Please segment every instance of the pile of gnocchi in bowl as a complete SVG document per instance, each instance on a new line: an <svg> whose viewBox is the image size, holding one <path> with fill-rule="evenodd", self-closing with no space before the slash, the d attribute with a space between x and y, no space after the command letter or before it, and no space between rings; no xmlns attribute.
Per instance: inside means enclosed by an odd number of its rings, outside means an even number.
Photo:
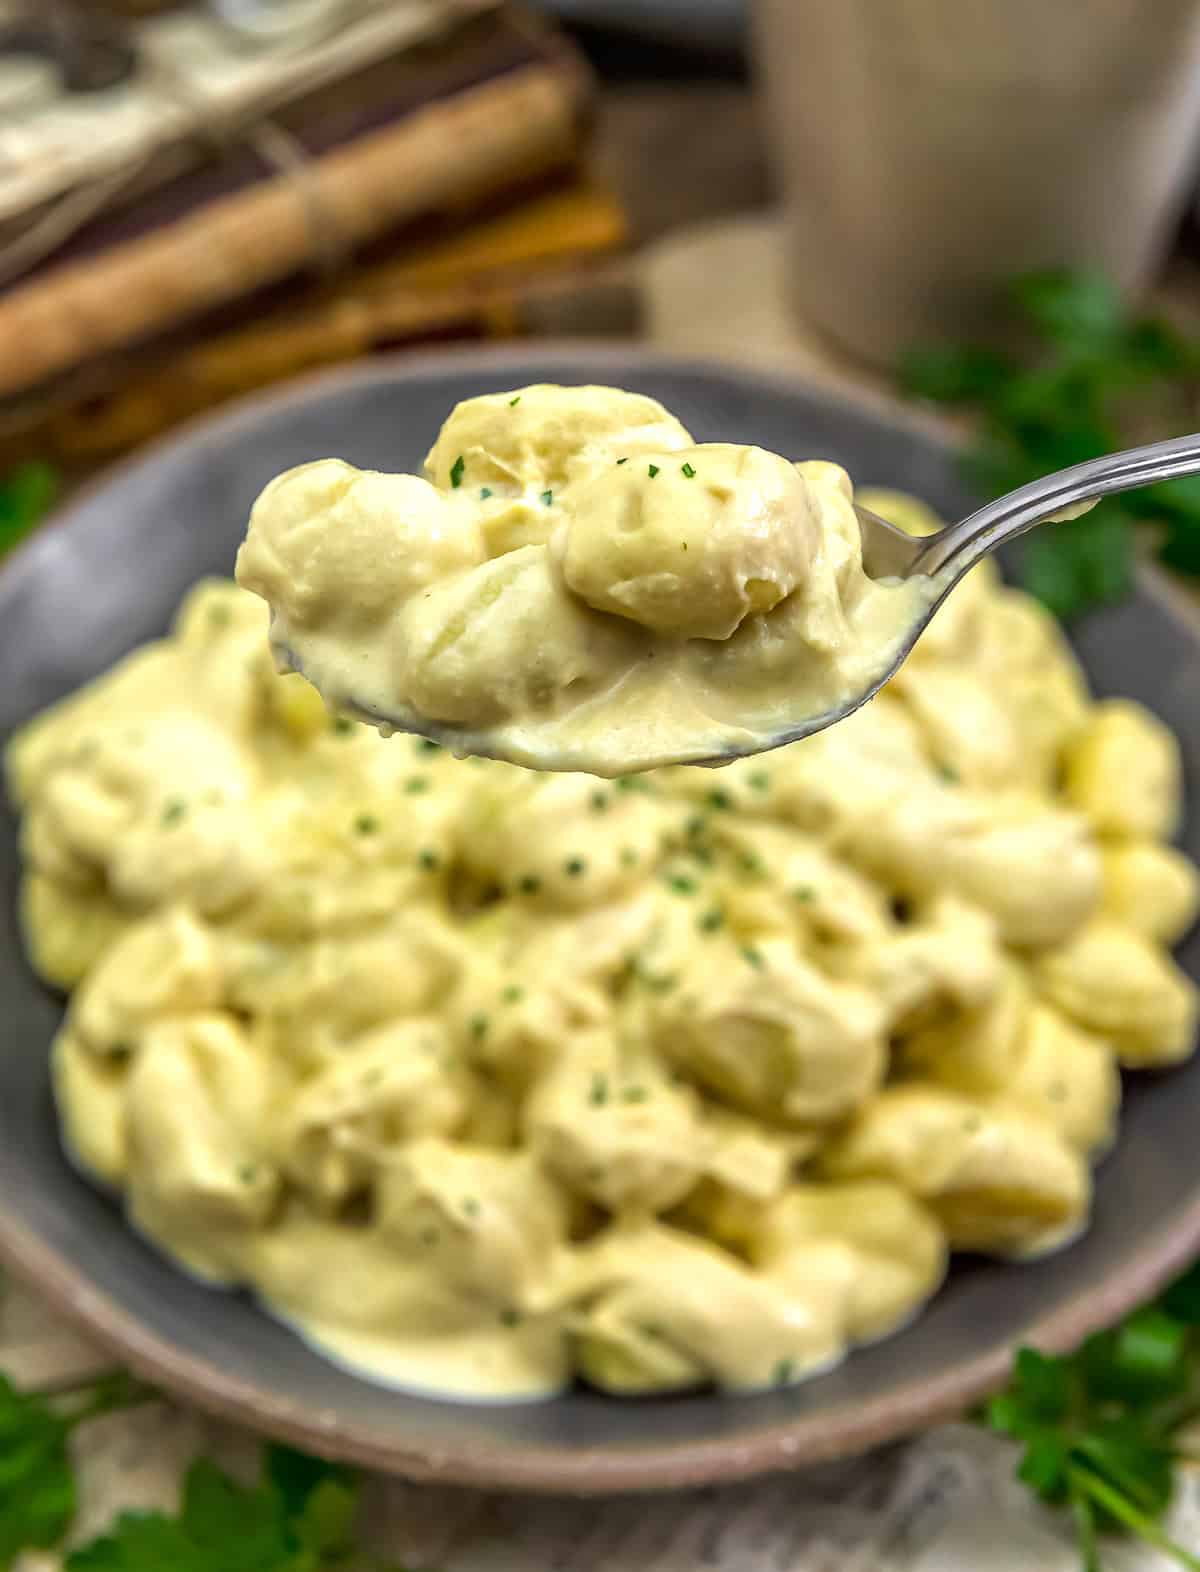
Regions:
<svg viewBox="0 0 1200 1572"><path fill-rule="evenodd" d="M1181 807L1177 743L1152 715L1125 700L1094 702L1054 622L983 566L952 595L884 693L846 722L801 743L715 771L681 766L610 780L453 758L428 740L380 735L331 712L302 677L274 672L263 603L227 581L204 582L187 595L169 635L27 725L7 753L8 786L23 815L23 925L34 967L72 996L52 1053L64 1144L84 1172L121 1195L131 1224L191 1274L248 1289L328 1356L381 1382L468 1399L519 1399L559 1392L577 1377L614 1394L791 1385L905 1323L938 1288L951 1250L1030 1258L1065 1245L1087 1225L1091 1167L1116 1136L1121 1070L1172 1065L1194 1050L1197 994L1169 953L1198 911L1197 871L1168 843ZM930 522L911 500L864 493L866 505L920 530Z"/></svg>

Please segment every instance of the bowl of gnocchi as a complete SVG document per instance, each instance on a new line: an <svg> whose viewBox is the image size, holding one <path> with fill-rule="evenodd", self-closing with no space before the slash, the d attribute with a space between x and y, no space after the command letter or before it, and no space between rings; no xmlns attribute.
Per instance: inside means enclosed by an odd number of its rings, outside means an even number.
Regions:
<svg viewBox="0 0 1200 1572"><path fill-rule="evenodd" d="M869 704L826 732L725 766L544 773L362 725L272 659L266 605L231 577L252 504L279 473L331 456L376 478L446 460L447 487L472 486L499 556L543 543L551 499L658 444L746 443L784 458L837 509L855 499L916 534L966 511L953 454L921 430L783 379L613 349L569 348L408 358L312 381L199 424L110 474L0 569L0 726L7 800L0 835L0 990L9 1031L0 1066L0 1255L117 1356L183 1399L312 1449L417 1478L556 1492L622 1491L726 1480L855 1452L961 1411L1001 1381L1020 1342L1063 1349L1147 1296L1200 1247L1200 1064L1196 1063L1200 825L1200 625L1156 578L1068 635L989 562L951 594L898 673Z"/></svg>

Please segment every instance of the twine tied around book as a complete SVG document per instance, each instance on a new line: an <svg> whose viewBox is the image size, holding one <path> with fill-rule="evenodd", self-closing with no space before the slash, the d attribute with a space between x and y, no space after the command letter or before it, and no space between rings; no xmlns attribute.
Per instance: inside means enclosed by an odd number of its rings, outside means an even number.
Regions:
<svg viewBox="0 0 1200 1572"><path fill-rule="evenodd" d="M148 49L143 57L147 75L169 101L184 104L192 117L192 130L221 157L240 145L251 149L271 174L283 177L293 186L304 212L311 237L310 264L322 276L334 275L347 262L354 244L314 176L308 151L296 136L269 118L236 123L214 110L167 58ZM0 245L0 289L17 281L50 258L132 186L154 160L152 152L134 160L126 168L90 182L67 193L20 234Z"/></svg>

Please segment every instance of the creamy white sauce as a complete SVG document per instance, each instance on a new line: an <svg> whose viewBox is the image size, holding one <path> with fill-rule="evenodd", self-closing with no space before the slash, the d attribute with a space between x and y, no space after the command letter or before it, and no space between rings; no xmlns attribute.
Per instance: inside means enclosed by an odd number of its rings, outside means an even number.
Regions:
<svg viewBox="0 0 1200 1572"><path fill-rule="evenodd" d="M1197 913L1197 872L1169 843L1180 809L1180 768L1175 739L1136 704L1094 702L1051 620L985 569L950 597L887 690L849 720L809 740L714 771L680 768L610 782L468 759L335 718L303 679L274 673L262 600L225 582L197 586L163 639L29 724L5 754L9 789L22 814L22 921L34 965L72 997L51 1058L63 1143L81 1169L123 1196L131 1223L183 1269L210 1284L245 1287L329 1358L390 1385L491 1403L551 1396L579 1376L615 1394L796 1382L908 1322L939 1286L950 1248L1023 1258L1058 1248L1087 1224L1091 1161L1115 1139L1120 1066L1171 1065L1193 1051L1197 994L1167 951ZM912 504L866 497L875 510L925 529Z"/></svg>
<svg viewBox="0 0 1200 1572"><path fill-rule="evenodd" d="M699 444L654 401L610 388L537 386L469 400L451 413L425 463L425 477L362 472L336 459L304 465L275 479L258 498L238 561L238 580L270 604L272 645L281 668L301 671L334 706L384 727L428 734L459 754L480 753L531 767L613 776L675 762L706 762L760 750L869 692L893 664L939 590L931 581L874 582L863 571L859 530L846 473L823 460L796 464L754 446Z"/></svg>

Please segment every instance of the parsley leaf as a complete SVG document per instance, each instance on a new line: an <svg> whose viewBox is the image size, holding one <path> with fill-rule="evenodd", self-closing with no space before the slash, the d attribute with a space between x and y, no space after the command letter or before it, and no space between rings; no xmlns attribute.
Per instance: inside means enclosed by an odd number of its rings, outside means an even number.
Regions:
<svg viewBox="0 0 1200 1572"><path fill-rule="evenodd" d="M126 1512L107 1532L65 1555L63 1572L335 1572L404 1572L355 1551L353 1530L359 1502L360 1478L356 1471L278 1446L265 1447L259 1483L245 1487L207 1458L194 1462L185 1476L178 1513ZM67 1532L76 1509L76 1486L67 1445L73 1429L91 1418L142 1402L156 1394L121 1371L57 1398L18 1391L0 1375L0 1572L8 1572L24 1550L52 1550Z"/></svg>
<svg viewBox="0 0 1200 1572"><path fill-rule="evenodd" d="M1099 1536L1106 1532L1127 1531L1156 1547L1187 1572L1200 1572L1200 1556L1170 1540L1162 1525L1173 1496L1178 1431L1200 1414L1200 1265L1175 1283L1156 1303L1136 1311L1111 1330L1093 1336L1073 1355L1055 1358L1026 1347L1018 1353L1009 1386L986 1405L985 1423L1021 1444L1017 1475L1044 1502L1069 1509L1076 1531L1084 1572L1099 1572Z"/></svg>
<svg viewBox="0 0 1200 1572"><path fill-rule="evenodd" d="M20 464L0 480L0 555L14 546L29 533L47 514L57 498L60 488L59 472L39 460Z"/></svg>
<svg viewBox="0 0 1200 1572"><path fill-rule="evenodd" d="M1200 374L1200 347L1161 318L1130 315L1114 288L1097 276L1054 268L1017 278L1008 295L1023 352L1008 354L976 345L919 347L901 359L899 380L910 393L937 403L974 409L978 423L963 466L970 483L983 494L996 496L1055 470L1164 433L1175 422L1190 427ZM1042 527L1028 538L1019 557L1023 585L1063 620L1122 598L1133 582L1135 524L1152 520L1159 557L1177 571L1200 578L1200 482L1191 477L1107 499L1081 519Z"/></svg>
<svg viewBox="0 0 1200 1572"><path fill-rule="evenodd" d="M23 1548L49 1549L58 1542L74 1517L77 1490L66 1446L73 1428L89 1419L140 1403L153 1394L121 1371L105 1376L56 1403L36 1392L20 1392L0 1374L0 1572L7 1572Z"/></svg>
<svg viewBox="0 0 1200 1572"><path fill-rule="evenodd" d="M193 1463L186 1476L178 1516L157 1512L122 1514L111 1531L67 1556L63 1572L184 1572L314 1572L327 1568L367 1565L360 1561L350 1562L353 1522L358 1504L358 1477L350 1470L279 1447L267 1448L261 1478L255 1486L243 1486L206 1458Z"/></svg>
<svg viewBox="0 0 1200 1572"><path fill-rule="evenodd" d="M71 1425L41 1396L19 1392L0 1374L0 1568L8 1570L24 1548L48 1549L57 1543L73 1518L76 1504L75 1485L65 1446Z"/></svg>

